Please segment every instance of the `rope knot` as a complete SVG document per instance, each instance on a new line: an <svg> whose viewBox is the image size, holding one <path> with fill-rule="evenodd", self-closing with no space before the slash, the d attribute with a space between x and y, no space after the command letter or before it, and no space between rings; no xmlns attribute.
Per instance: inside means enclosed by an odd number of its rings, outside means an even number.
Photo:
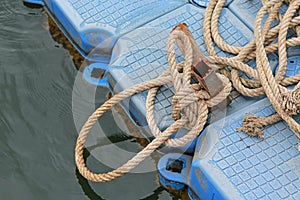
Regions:
<svg viewBox="0 0 300 200"><path fill-rule="evenodd" d="M189 129L196 125L198 116L198 107L201 102L202 101L210 99L210 96L207 91L204 90L194 85L190 84L189 86L184 88L182 87L177 91L176 92L172 99L172 116L175 121L180 119L182 115L187 117L188 121L186 127Z"/></svg>
<svg viewBox="0 0 300 200"><path fill-rule="evenodd" d="M191 129L200 121L197 120L199 115L198 108L204 104L208 107L211 107L226 99L230 92L231 88L230 81L225 77L214 72L217 67L214 67L203 55L191 33L185 24L179 24L171 32L167 45L168 59L170 67L170 71L175 90L175 94L172 99L172 116L175 121L181 119L183 115L187 118L187 122L184 128ZM184 56L185 60L177 65L175 50L175 44L178 46Z"/></svg>

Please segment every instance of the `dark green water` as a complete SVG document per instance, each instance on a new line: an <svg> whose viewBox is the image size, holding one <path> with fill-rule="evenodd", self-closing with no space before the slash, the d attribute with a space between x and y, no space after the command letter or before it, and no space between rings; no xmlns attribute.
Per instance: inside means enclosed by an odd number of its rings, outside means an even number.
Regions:
<svg viewBox="0 0 300 200"><path fill-rule="evenodd" d="M45 27L47 23L47 16L43 8L31 8L24 5L21 0L1 0L0 5L0 87L1 91L0 98L0 199L7 200L31 199L44 200L60 199L64 200L91 199L177 199L173 194L169 193L159 185L156 171L147 173L129 174L119 179L109 183L89 183L77 173L74 158L74 150L77 134L73 117L72 100L72 91L77 71L67 51L53 40L49 32ZM132 147L136 150L142 149L133 139L124 137L124 133L116 125L109 113L101 124L102 128L114 136L113 138L126 148ZM90 156L87 163L99 173L109 169ZM104 88L96 91L101 94L96 100L99 105L104 102L108 91ZM84 114L81 123L89 116ZM107 156L115 157L107 152ZM80 115L80 112L74 114Z"/></svg>

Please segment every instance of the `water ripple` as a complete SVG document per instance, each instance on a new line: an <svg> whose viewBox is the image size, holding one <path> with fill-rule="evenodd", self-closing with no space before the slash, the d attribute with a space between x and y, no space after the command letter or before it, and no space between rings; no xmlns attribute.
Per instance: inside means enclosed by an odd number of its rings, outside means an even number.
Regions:
<svg viewBox="0 0 300 200"><path fill-rule="evenodd" d="M34 15L43 15L43 10L41 7L33 6L26 4L24 4L28 6L24 6L24 5L23 1L19 0L20 1L5 0L1 0L0 5L0 19L7 19L12 18L11 15L27 15L25 16Z"/></svg>
<svg viewBox="0 0 300 200"><path fill-rule="evenodd" d="M33 51L38 50L44 48L48 45L43 42L44 38L40 38L43 32L45 33L48 31L43 28L43 25L47 22L47 17L43 8L38 8L34 9L25 7L21 1L2 0L0 3L0 21L1 25L0 34L0 46L3 51L14 53L18 49L24 49L29 51ZM26 23L30 21L33 23ZM46 36L48 34L43 34Z"/></svg>

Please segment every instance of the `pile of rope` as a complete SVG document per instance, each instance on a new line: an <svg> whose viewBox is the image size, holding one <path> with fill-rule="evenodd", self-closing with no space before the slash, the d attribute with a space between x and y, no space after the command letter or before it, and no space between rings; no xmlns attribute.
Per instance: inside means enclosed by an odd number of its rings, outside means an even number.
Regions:
<svg viewBox="0 0 300 200"><path fill-rule="evenodd" d="M291 116L300 113L300 74L293 76L285 77L287 68L287 48L300 44L300 20L299 11L300 0L295 0L287 1L279 0L263 1L263 6L257 14L254 26L254 40L250 42L244 47L233 46L225 42L221 37L218 31L218 20L224 4L227 0L211 0L206 10L203 27L205 42L207 50L213 61L218 64L220 71L230 79L235 89L243 95L252 97L259 96L265 93L277 113L266 118L251 116L246 117L243 122L243 127L237 129L246 133L251 136L263 137L262 127L271 124L275 123L283 119L289 126L294 133L300 138L300 126ZM279 58L279 62L277 72L273 76L267 54L277 51ZM223 51L237 55L231 58L218 57L214 48L214 43ZM256 58L257 69L253 69L244 62ZM289 28L296 32L296 36L291 38L287 39L287 33ZM280 9L284 3L289 6L284 15L280 14ZM243 72L254 79L246 79L239 76L239 71ZM271 24L278 20L278 25L271 29ZM296 85L291 91L285 87L290 85ZM266 13L268 16L264 24L261 23ZM230 70L225 66L231 66ZM298 147L300 152L300 143Z"/></svg>
<svg viewBox="0 0 300 200"><path fill-rule="evenodd" d="M77 141L75 152L75 159L79 171L86 179L96 182L106 182L117 178L130 171L159 147L163 144L170 146L183 146L196 138L203 129L207 119L209 107L213 107L226 99L231 90L231 82L235 89L243 95L253 97L266 94L277 113L267 118L252 116L246 117L239 131L243 131L252 136L262 137L262 127L276 122L283 119L300 139L300 126L291 116L300 113L300 75L285 77L287 66L287 47L300 45L300 17L293 14L299 11L300 0L288 1L284 2L289 5L285 15L278 14L283 0L274 0L266 2L257 15L254 34L255 39L243 47L232 46L223 41L218 31L218 20L224 4L227 0L211 0L206 10L203 28L205 41L210 60L216 64L219 69L218 78L223 82L224 88L215 96L211 96L207 90L199 83L191 82L195 72L191 69L195 53L194 51L196 42L185 30L176 29L171 32L167 42L167 49L169 69L156 78L131 87L115 95L101 106L90 116L80 132ZM100 117L114 105L126 98L145 90L149 90L146 102L146 116L150 129L155 137L152 142L134 157L122 166L110 172L101 174L95 174L88 169L83 158L84 144L90 130ZM160 131L156 123L154 115L154 100L159 87L172 82L176 91L173 100L173 110L172 115L176 121L164 131ZM278 50L279 64L277 72L274 77L268 61L267 54ZM218 57L214 49L214 44L224 51L237 55L231 58ZM178 129L184 127L190 131L181 138L169 139ZM184 62L176 63L175 45L179 46L184 56ZM286 39L288 27L294 29L297 34L294 38ZM249 66L244 62L256 58L257 70ZM253 79L248 79L239 76L239 72L243 72ZM280 21L277 26L270 28L274 20ZM268 18L262 26L262 19L268 12ZM287 85L296 85L293 90L286 89ZM278 43L274 42L278 37Z"/></svg>

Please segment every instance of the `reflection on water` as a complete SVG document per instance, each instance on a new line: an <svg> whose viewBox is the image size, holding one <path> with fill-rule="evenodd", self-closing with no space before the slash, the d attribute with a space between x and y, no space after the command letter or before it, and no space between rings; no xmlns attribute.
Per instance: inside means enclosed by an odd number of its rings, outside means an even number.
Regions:
<svg viewBox="0 0 300 200"><path fill-rule="evenodd" d="M151 172L143 174L130 174L110 183L91 183L82 178L77 172L74 161L74 150L77 134L73 119L72 106L72 90L77 71L75 65L79 67L83 60L75 51L69 48L67 43L60 34L55 32L56 28L52 25L43 8L25 6L20 0L1 0L0 5L0 21L1 25L0 34L0 117L0 150L1 154L0 163L0 187L1 199L8 199L12 200L19 199L65 199L79 200L86 199L178 199L173 194L168 192L159 185L156 172ZM105 123L100 124L114 136L110 140L122 144L127 144L134 147L138 150L142 147L136 142L137 138L133 137L124 137L125 133L117 127L112 126L111 114L107 114ZM100 173L110 169L91 156L87 153L88 165ZM104 103L108 90L100 89L102 95L96 100L98 104ZM47 23L50 30L44 28Z"/></svg>
<svg viewBox="0 0 300 200"><path fill-rule="evenodd" d="M68 51L77 69L79 69L82 64L84 59L80 54L72 45L66 38L63 33L62 33L58 27L54 22L52 18L48 16L48 20L47 27L46 27L49 31L55 41ZM58 45L56 45L56 47L61 47Z"/></svg>

